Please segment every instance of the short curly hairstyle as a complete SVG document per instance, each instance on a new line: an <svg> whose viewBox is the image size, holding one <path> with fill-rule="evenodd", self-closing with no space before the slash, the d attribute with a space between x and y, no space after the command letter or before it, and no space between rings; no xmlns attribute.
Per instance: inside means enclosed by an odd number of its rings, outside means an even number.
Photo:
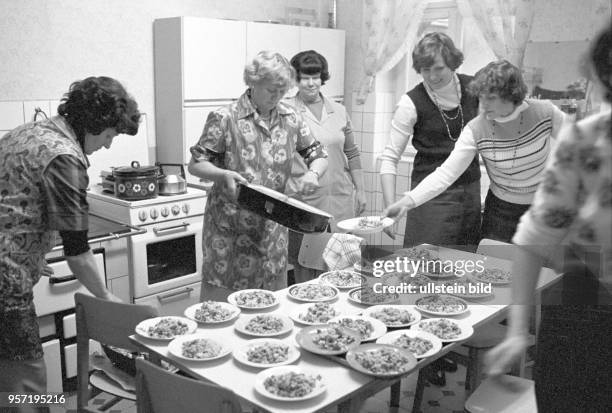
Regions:
<svg viewBox="0 0 612 413"><path fill-rule="evenodd" d="M321 85L324 85L326 81L330 79L330 76L328 68L328 63L325 57L313 50L307 50L294 55L290 62L293 67L296 71L297 80L300 81L300 74L313 75L320 74L321 81Z"/></svg>
<svg viewBox="0 0 612 413"><path fill-rule="evenodd" d="M245 66L243 79L247 86L251 87L265 81L270 81L275 85L279 87L289 88L295 84L295 69L289 63L286 58L279 53L268 51L260 51L253 59L252 61Z"/></svg>
<svg viewBox="0 0 612 413"><path fill-rule="evenodd" d="M431 67L434 63L436 55L440 54L446 65L453 71L457 69L463 62L464 58L463 54L454 44L451 38L446 34L439 32L433 32L425 35L416 45L412 53L413 67L418 74L422 69Z"/></svg>
<svg viewBox="0 0 612 413"><path fill-rule="evenodd" d="M477 72L468 86L468 90L474 97L483 94L495 93L503 100L510 101L516 105L520 104L527 95L528 89L518 68L506 60L500 60L491 62Z"/></svg>
<svg viewBox="0 0 612 413"><path fill-rule="evenodd" d="M138 110L137 102L130 96L120 82L111 78L102 76L100 77L89 77L83 80L73 82L58 107L58 114L64 118L74 131L81 145L87 132L96 135L101 133L108 128L113 128L120 134L135 135L138 131L141 114Z"/></svg>

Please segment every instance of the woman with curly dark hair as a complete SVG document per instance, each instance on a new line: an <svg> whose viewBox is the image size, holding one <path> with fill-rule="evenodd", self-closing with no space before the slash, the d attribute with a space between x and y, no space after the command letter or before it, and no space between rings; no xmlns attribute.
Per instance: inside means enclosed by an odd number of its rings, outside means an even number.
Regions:
<svg viewBox="0 0 612 413"><path fill-rule="evenodd" d="M452 185L472 163L475 156L481 154L490 179L490 186L485 203L481 227L481 237L510 242L520 218L529 207L542 176L546 160L552 146L551 138L556 137L564 119L564 114L549 101L525 99L527 88L517 67L505 60L492 62L477 72L469 87L470 93L479 97L481 113L466 125L458 139L452 152L443 164L425 178L399 201L387 208L384 213L392 217L400 215L405 208L411 209L419 206L440 194Z"/></svg>
<svg viewBox="0 0 612 413"><path fill-rule="evenodd" d="M53 273L43 258L52 248L52 233L59 230L67 262L74 275L96 296L108 299L116 299L106 288L87 241L88 223L88 208L86 192L89 182L87 171L89 164L87 156L103 147L109 148L114 137L120 133L135 135L138 129L140 114L134 101L119 82L107 77L91 77L73 83L58 108L58 115L48 119L19 126L0 139L0 281L0 388L0 392L21 393L46 393L45 367L36 314L33 301L33 288L43 274Z"/></svg>

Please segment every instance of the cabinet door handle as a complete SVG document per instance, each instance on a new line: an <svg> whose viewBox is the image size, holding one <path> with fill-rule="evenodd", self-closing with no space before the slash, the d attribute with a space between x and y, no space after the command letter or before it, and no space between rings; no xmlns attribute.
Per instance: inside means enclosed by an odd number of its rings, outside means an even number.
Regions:
<svg viewBox="0 0 612 413"><path fill-rule="evenodd" d="M171 299L181 295L190 295L194 290L194 289L190 287L186 287L184 290L170 293L163 295L158 295L157 297L160 302L162 302L165 300Z"/></svg>
<svg viewBox="0 0 612 413"><path fill-rule="evenodd" d="M60 277L49 277L49 284L53 285L58 284L60 284L76 280L77 279L75 275L71 274L66 276Z"/></svg>
<svg viewBox="0 0 612 413"><path fill-rule="evenodd" d="M169 231L173 231L183 229L187 229L187 227L191 224L183 222L184 223L164 228L160 228L154 227L153 230L156 235Z"/></svg>

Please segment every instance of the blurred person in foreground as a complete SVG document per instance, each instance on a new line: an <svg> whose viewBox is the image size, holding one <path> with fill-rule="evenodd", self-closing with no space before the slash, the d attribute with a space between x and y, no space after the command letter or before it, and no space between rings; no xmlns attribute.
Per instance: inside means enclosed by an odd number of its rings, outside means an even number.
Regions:
<svg viewBox="0 0 612 413"><path fill-rule="evenodd" d="M611 113L609 108L564 128L534 198L532 206L522 217L513 241L516 245L513 269L512 298L508 336L504 341L488 353L485 359L489 374L496 377L504 373L526 350L530 315L533 310L535 289L544 260L553 256L565 238L570 240L568 252L595 250L604 263L599 273L592 273L583 265L564 269L561 303L557 305L543 305L534 372L537 403L540 412L612 412L612 394L610 387L612 372L612 347L609 342L612 329L612 144ZM610 27L594 41L590 55L590 62L605 92L606 100L610 103L612 96L612 32Z"/></svg>
<svg viewBox="0 0 612 413"><path fill-rule="evenodd" d="M328 156L328 168L326 174L319 179L319 185L313 193L299 193L297 184L303 175L311 172L301 157L293 155L292 176L287 185L287 194L333 215L334 219L331 225L332 232L337 232L337 222L357 216L364 212L366 207L366 199L364 187L364 180L359 149L355 142L351 121L344 106L331 100L321 92L321 88L330 78L328 63L325 57L313 50L297 53L291 60L291 64L296 71L299 92L286 101L301 114L313 134L326 149ZM316 271L302 266L296 261L304 234L293 231L289 231L289 262L294 265L294 275L297 284L316 277Z"/></svg>
<svg viewBox="0 0 612 413"><path fill-rule="evenodd" d="M138 132L140 116L136 103L117 80L106 77L91 77L73 83L58 107L58 115L48 119L19 126L0 139L0 271L0 392L29 393L46 393L46 372L33 297L33 288L43 274L49 276L53 273L44 258L53 246L53 232L59 230L67 262L74 275L97 297L117 300L106 288L103 276L98 272L96 263L88 244L88 207L86 193L89 183L87 168L89 164L87 156L104 147L108 149L117 135L122 133L134 135ZM23 405L20 411L31 411Z"/></svg>
<svg viewBox="0 0 612 413"><path fill-rule="evenodd" d="M202 286L201 298L224 301L231 292L251 288L278 290L287 287L287 251L288 237L287 228L240 207L236 200L238 182L258 184L283 193L290 174L294 152L298 152L310 170L298 182L298 191L311 195L319 185L319 179L327 169L327 155L321 144L315 140L301 115L280 100L295 81L295 70L280 53L262 51L244 69L244 80L248 89L233 103L210 113L206 121L202 135L191 149L192 158L189 164L189 173L216 182L208 198L204 216Z"/></svg>

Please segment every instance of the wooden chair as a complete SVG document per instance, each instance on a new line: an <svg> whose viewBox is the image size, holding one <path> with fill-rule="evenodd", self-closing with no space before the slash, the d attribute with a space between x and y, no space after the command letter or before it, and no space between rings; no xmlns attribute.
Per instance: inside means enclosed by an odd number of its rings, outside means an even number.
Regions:
<svg viewBox="0 0 612 413"><path fill-rule="evenodd" d="M535 395L535 390L534 381L514 376L505 375L498 378L489 378L483 381L481 385L474 391L466 401L464 406L467 413L513 413L517 412L526 413L538 413Z"/></svg>
<svg viewBox="0 0 612 413"><path fill-rule="evenodd" d="M192 379L184 376L173 374L143 359L136 359L137 375L136 383L137 393L137 413L160 413L193 412L202 411L224 413L241 413L242 411L238 398L231 390L206 382Z"/></svg>
<svg viewBox="0 0 612 413"><path fill-rule="evenodd" d="M106 403L105 407L111 406L121 399L136 400L136 394L125 390L119 384L109 377L113 376L126 377L126 373L112 366L110 362L105 363L104 373L100 371L94 371L90 376L89 340L94 340L103 344L117 347L134 352L139 351L129 340L128 336L133 334L136 326L140 321L160 315L157 308L149 306L113 302L80 293L75 293L77 336L77 408L78 412L87 411L88 399L101 391L117 396L111 402ZM94 390L91 395L89 388L90 382Z"/></svg>

